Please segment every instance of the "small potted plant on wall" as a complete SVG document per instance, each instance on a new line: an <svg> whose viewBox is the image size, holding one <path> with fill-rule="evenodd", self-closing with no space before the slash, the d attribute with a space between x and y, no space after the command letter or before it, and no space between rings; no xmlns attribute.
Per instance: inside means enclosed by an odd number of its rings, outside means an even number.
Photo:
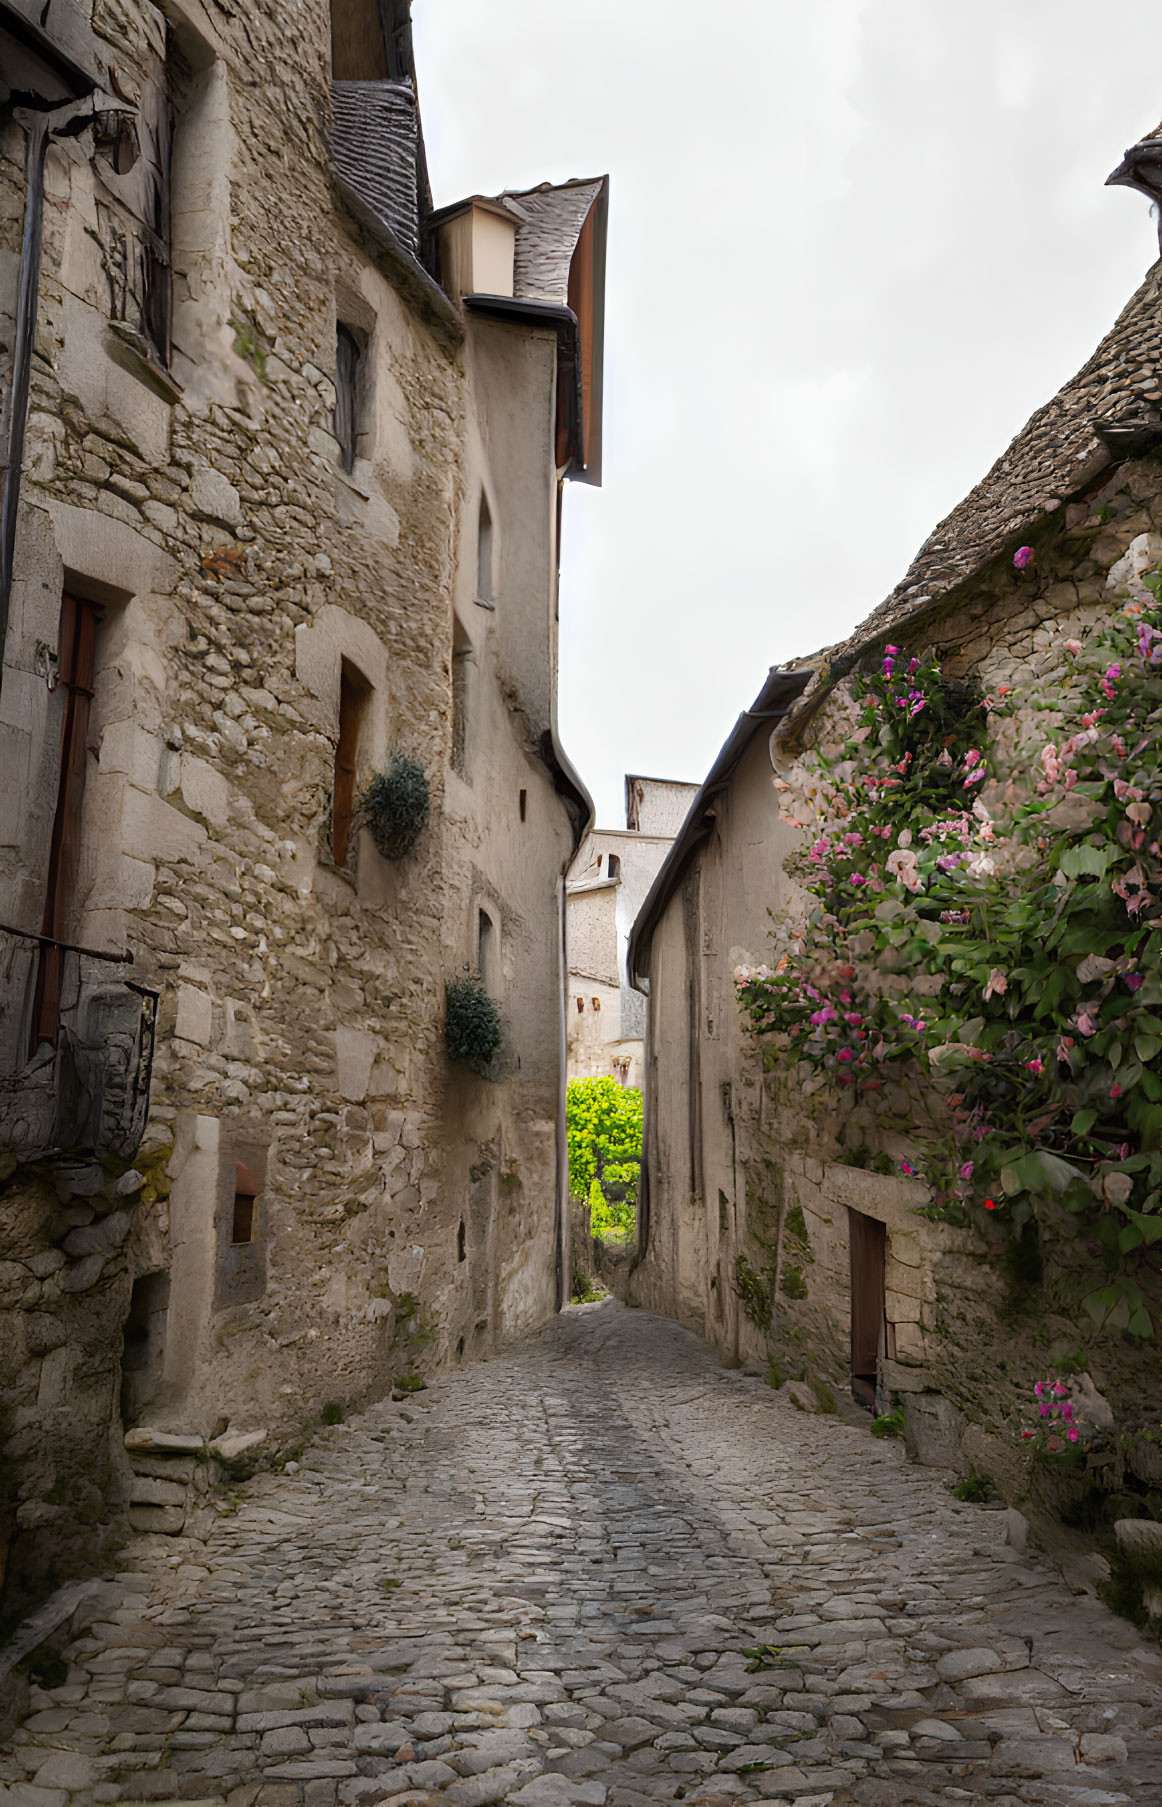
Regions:
<svg viewBox="0 0 1162 1807"><path fill-rule="evenodd" d="M463 976L446 983L446 1046L450 1060L466 1065L479 1074L486 1074L501 1040L501 1025L498 1007L477 975L466 969Z"/></svg>
<svg viewBox="0 0 1162 1807"><path fill-rule="evenodd" d="M387 770L375 773L359 797L359 818L368 829L379 853L388 860L399 861L414 848L429 820L430 805L428 781L423 766L416 760L396 751L392 756Z"/></svg>

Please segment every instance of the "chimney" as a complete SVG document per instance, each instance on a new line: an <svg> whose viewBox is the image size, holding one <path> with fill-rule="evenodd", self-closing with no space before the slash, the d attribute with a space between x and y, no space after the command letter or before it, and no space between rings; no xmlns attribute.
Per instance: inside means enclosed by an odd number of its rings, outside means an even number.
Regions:
<svg viewBox="0 0 1162 1807"><path fill-rule="evenodd" d="M474 197L438 215L434 223L438 226L441 285L451 298L472 294L513 297L515 246L518 219L507 207L489 199Z"/></svg>

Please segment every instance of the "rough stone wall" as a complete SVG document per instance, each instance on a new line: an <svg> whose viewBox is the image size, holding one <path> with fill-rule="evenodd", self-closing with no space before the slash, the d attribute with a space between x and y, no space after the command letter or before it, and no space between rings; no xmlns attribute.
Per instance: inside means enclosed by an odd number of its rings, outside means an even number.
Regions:
<svg viewBox="0 0 1162 1807"><path fill-rule="evenodd" d="M38 928L56 791L63 697L45 683L45 651L56 652L64 588L102 604L79 871L68 938L134 954L133 977L160 993L151 1114L136 1165L26 1165L6 1176L0 1273L8 1475L0 1502L5 1544L29 1591L94 1562L123 1529L130 1486L118 1404L123 1336L137 1280L168 1274L168 1305L142 1317L143 1371L129 1416L198 1436L262 1430L274 1450L324 1406L381 1391L400 1371L486 1352L555 1308L560 1232L554 1213L562 945L559 891L575 828L541 756L555 678L554 335L475 327L466 350L450 309L418 304L335 203L327 168L328 8L319 0L290 9L267 0L232 14L132 0L96 0L89 49L119 93L157 100L170 18L171 78L180 69L174 161L174 349L169 372L109 325L116 175L95 160L89 135L50 150L39 322L0 751L21 782L7 789L0 835L0 920ZM389 864L360 829L345 870L330 855L331 803L343 664L366 688L357 762L361 783L397 749L422 762L431 788L431 821L413 854ZM475 487L491 457L501 501L494 514L501 572L494 639L477 644L474 789L451 771L453 610L475 583ZM488 898L500 924L506 1044L488 1079L450 1068L443 1047L443 983L477 958L477 901ZM336 318L365 337L359 457L345 474L333 431ZM3 129L3 251L15 247L23 202L19 133ZM237 1163L261 1177L253 1242L231 1243ZM173 1512L140 1504L132 1515L143 1528L173 1528Z"/></svg>
<svg viewBox="0 0 1162 1807"><path fill-rule="evenodd" d="M881 1367L880 1404L904 1404L911 1444L922 1459L989 1473L1012 1495L1029 1481L1006 1420L1051 1363L1083 1351L1095 1384L1110 1398L1119 1428L1135 1432L1157 1421L1157 1349L1099 1333L1079 1309L1078 1276L1051 1261L1034 1289L972 1231L919 1217L928 1189L899 1175L899 1158L913 1146L880 1122L873 1103L857 1108L744 1032L732 991L735 968L770 959L767 910L793 910L796 890L782 869L796 834L782 822L765 737L756 738L717 805L717 829L667 906L651 941L646 1097L647 1225L630 1296L701 1331L732 1361L775 1364L776 1373L842 1384L848 1377L850 1324L849 1209L885 1223L889 1358ZM1036 582L1018 578L1008 554L995 559L941 609L893 632L910 653L934 649L948 676L975 675L985 692L1047 682L1065 671L1064 640L1084 634L1142 591L1136 575L1162 559L1162 464L1146 457L1112 469L1084 500L1052 512L1034 533ZM847 734L843 685L811 720L810 745L838 745ZM1033 717L1020 707L1000 732L1010 748L1029 735ZM775 752L783 778L796 782L794 747ZM851 1163L885 1156L894 1171L884 1174ZM692 1014L698 1037L683 1041Z"/></svg>

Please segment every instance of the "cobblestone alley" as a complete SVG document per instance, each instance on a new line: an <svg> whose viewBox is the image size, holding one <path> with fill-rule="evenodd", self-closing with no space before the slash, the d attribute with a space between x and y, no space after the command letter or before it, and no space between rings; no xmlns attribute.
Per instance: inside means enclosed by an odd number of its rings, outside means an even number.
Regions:
<svg viewBox="0 0 1162 1807"><path fill-rule="evenodd" d="M956 1502L939 1477L852 1425L796 1414L757 1380L723 1370L703 1344L668 1322L609 1303L569 1311L528 1344L317 1436L294 1473L255 1479L205 1542L143 1538L118 1586L119 1607L73 1647L67 1684L39 1694L3 1770L9 1807L78 1807L124 1800L226 1802L232 1807L423 1807L512 1801L522 1807L631 1807L648 1801L915 1804L984 1800L1089 1807L1162 1800L1162 1662L1091 1597L1072 1595L1050 1563L1002 1545L1003 1514ZM762 1667L744 1653L768 1645Z"/></svg>

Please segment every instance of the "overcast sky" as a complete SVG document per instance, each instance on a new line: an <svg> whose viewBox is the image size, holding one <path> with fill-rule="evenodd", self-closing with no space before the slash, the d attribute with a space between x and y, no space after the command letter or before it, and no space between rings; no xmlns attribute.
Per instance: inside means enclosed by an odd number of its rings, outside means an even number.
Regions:
<svg viewBox="0 0 1162 1807"><path fill-rule="evenodd" d="M844 637L891 589L932 527L975 483L1023 423L1085 360L1158 253L1146 199L1102 184L1124 150L1162 116L1162 18L1152 0L838 0L588 0L413 0L421 103L436 202L574 176L611 175L603 488L567 484L562 591L560 724L565 747L594 796L603 826L622 825L624 771L699 780L769 667Z"/></svg>

